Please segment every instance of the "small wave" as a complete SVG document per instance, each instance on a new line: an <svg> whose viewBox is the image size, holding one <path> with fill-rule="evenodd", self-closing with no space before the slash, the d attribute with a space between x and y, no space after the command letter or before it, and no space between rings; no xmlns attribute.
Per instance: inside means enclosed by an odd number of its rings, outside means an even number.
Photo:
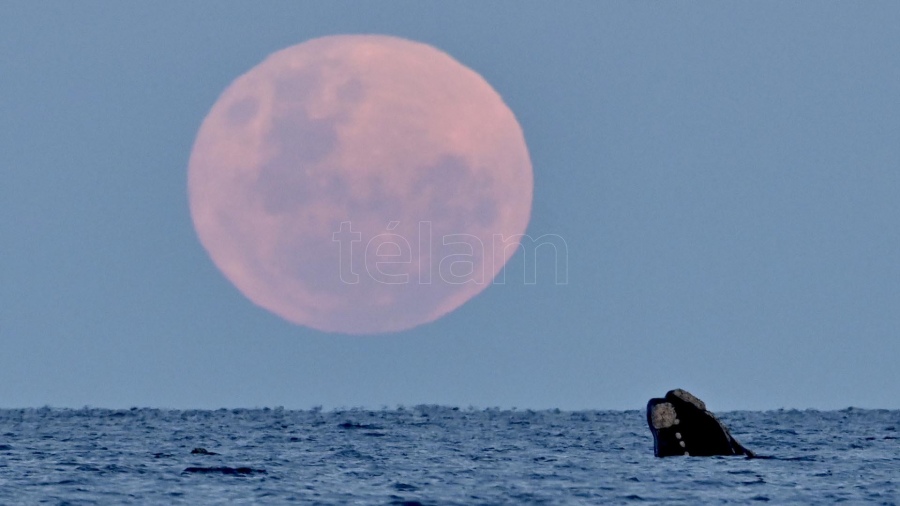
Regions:
<svg viewBox="0 0 900 506"><path fill-rule="evenodd" d="M264 474L268 472L264 469L253 469L249 467L239 467L235 468L224 466L218 466L216 467L189 467L184 469L183 473L215 474L232 475L241 475Z"/></svg>

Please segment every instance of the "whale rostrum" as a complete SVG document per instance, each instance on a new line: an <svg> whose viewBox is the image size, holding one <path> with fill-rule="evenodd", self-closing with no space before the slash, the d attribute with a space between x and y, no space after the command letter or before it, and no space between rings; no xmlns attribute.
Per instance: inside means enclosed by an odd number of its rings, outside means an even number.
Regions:
<svg viewBox="0 0 900 506"><path fill-rule="evenodd" d="M652 398L647 405L647 421L654 438L654 452L657 457L680 456L744 455L751 458L756 455L737 441L728 430L706 407L705 403L695 396L682 389L668 391L664 398Z"/></svg>

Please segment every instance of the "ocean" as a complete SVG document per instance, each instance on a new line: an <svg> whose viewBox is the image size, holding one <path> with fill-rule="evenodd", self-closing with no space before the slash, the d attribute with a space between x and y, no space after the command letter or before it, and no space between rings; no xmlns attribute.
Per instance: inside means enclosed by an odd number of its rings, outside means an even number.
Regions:
<svg viewBox="0 0 900 506"><path fill-rule="evenodd" d="M727 412L717 414L740 442L765 458L723 457L653 457L653 442L643 411L591 411L464 409L433 405L379 410L296 411L280 409L180 410L136 409L0 409L0 504L394 504L398 505L605 504L647 503L694 504L769 502L780 504L851 503L898 504L900 495L900 411L879 410Z"/></svg>

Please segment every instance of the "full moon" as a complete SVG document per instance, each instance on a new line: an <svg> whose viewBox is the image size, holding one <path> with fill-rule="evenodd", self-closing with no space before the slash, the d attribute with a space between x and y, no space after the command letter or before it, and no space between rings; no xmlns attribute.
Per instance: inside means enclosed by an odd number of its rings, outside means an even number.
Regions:
<svg viewBox="0 0 900 506"><path fill-rule="evenodd" d="M189 161L188 188L191 216L200 241L219 270L252 302L291 322L328 332L371 334L399 331L441 318L484 290L518 249L530 217L533 187L532 167L520 124L496 91L481 76L433 46L394 37L375 35L340 35L315 39L276 52L233 82L218 98L199 129Z"/></svg>

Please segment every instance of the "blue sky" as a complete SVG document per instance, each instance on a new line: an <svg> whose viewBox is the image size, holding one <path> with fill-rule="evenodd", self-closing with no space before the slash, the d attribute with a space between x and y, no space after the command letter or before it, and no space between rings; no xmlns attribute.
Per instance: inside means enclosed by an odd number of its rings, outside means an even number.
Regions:
<svg viewBox="0 0 900 506"><path fill-rule="evenodd" d="M895 34L900 5L894 2L525 2L380 3L244 2L8 2L0 19L0 407L63 406L214 408L238 406L335 407L429 404L572 409L632 409L674 387L687 388L715 410L789 408L900 407L897 370L900 293L900 39ZM316 37L343 33L382 33L432 44L478 72L502 95L524 129L534 168L535 188L529 235L558 234L569 244L569 284L555 284L550 260L539 260L537 284L525 284L521 254L510 260L505 284L493 286L438 322L382 337L329 335L288 323L248 302L215 268L192 230L186 191L187 160L200 123L226 85L276 50Z"/></svg>

